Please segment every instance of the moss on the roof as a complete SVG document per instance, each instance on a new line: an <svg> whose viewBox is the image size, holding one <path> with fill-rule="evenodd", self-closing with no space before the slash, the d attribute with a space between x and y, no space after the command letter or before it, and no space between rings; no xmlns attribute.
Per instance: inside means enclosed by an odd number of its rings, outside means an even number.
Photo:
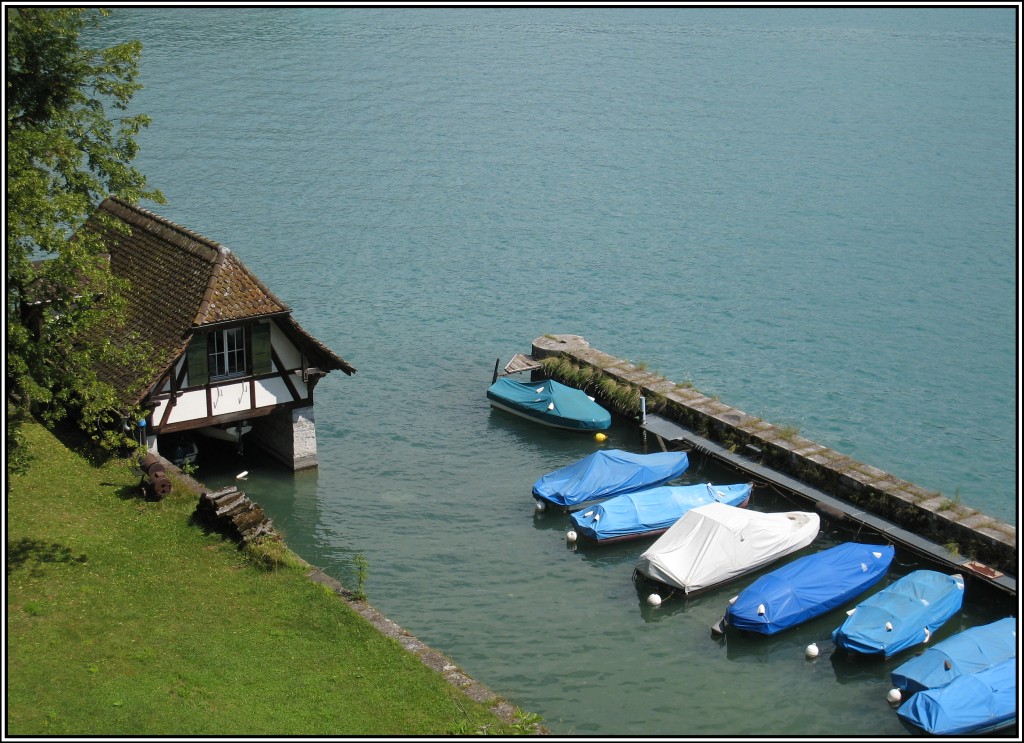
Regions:
<svg viewBox="0 0 1024 743"><path fill-rule="evenodd" d="M277 315L286 322L291 337L309 357L312 365L327 371L339 369L350 375L355 369L299 326L290 315L291 309L278 298L228 248L146 210L111 196L101 204L96 215L87 221L83 229L99 235L109 251L111 272L130 282L127 333L135 333L154 348L153 365L163 373L185 349L193 333L205 325ZM144 378L130 369L104 368L99 373L119 390L125 403L134 404L140 402L158 378ZM100 213L114 218L131 228L125 232L103 224Z"/></svg>

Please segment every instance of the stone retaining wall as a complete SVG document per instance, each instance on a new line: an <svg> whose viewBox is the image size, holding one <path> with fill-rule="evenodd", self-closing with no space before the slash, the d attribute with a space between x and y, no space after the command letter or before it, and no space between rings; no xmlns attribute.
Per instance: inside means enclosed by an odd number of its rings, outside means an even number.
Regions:
<svg viewBox="0 0 1024 743"><path fill-rule="evenodd" d="M792 430L774 425L729 406L686 385L677 384L626 361L591 348L585 339L576 335L546 335L532 341L532 356L538 360L562 356L578 366L596 370L620 383L638 388L646 400L647 408L733 450L756 454L760 463L890 521L925 538L944 545L1016 577L1017 571L1016 528L940 494L920 487L795 434ZM596 384L586 391L620 414L639 418L640 409L618 410Z"/></svg>

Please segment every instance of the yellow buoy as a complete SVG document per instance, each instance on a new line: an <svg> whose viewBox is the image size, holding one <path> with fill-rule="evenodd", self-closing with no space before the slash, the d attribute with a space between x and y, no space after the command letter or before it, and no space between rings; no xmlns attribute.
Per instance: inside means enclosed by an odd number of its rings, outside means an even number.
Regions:
<svg viewBox="0 0 1024 743"><path fill-rule="evenodd" d="M594 435L596 436L595 437L596 441L601 442L605 441L607 439L607 435L603 433L599 432Z"/></svg>

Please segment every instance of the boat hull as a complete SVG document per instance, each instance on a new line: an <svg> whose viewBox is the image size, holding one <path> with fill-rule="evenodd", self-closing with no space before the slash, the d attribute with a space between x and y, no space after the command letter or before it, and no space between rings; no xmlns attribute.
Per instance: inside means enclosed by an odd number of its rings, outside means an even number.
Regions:
<svg viewBox="0 0 1024 743"><path fill-rule="evenodd" d="M886 574L894 555L893 546L845 543L824 551L799 558L772 572L761 576L739 594L726 610L726 626L767 635L771 635L799 624L824 613L859 595L876 583Z"/></svg>
<svg viewBox="0 0 1024 743"><path fill-rule="evenodd" d="M198 429L198 432L208 437L223 441L234 443L251 430L252 426L249 424L242 424L240 425L228 425L227 427L213 426L209 426Z"/></svg>
<svg viewBox="0 0 1024 743"><path fill-rule="evenodd" d="M194 465L198 457L198 447L194 440L190 438L171 442L166 447L161 444L161 448L166 448L167 452L166 456L171 463L179 467L186 465Z"/></svg>
<svg viewBox="0 0 1024 743"><path fill-rule="evenodd" d="M842 625L833 632L832 639L835 646L857 654L889 657L905 649L928 641L933 633L961 608L965 584L961 575L950 575L928 570L919 570L910 573L858 605Z"/></svg>

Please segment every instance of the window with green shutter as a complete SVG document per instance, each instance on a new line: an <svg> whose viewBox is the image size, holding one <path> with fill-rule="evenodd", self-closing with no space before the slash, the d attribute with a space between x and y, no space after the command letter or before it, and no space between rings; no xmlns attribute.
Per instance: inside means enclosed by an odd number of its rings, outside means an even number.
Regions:
<svg viewBox="0 0 1024 743"><path fill-rule="evenodd" d="M269 324L256 324L251 327L251 336L253 375L269 374L272 370L271 349L271 328Z"/></svg>
<svg viewBox="0 0 1024 743"><path fill-rule="evenodd" d="M209 379L207 345L207 337L205 333L197 333L192 338L187 349L188 382L188 386L201 386L208 383Z"/></svg>

